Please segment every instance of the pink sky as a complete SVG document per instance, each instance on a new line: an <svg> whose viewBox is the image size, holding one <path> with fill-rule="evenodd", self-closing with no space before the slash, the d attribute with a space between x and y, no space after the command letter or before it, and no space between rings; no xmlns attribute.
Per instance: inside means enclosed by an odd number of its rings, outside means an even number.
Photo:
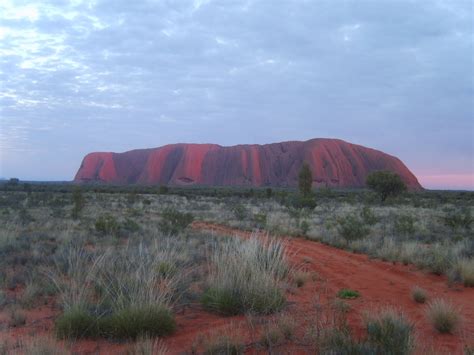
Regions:
<svg viewBox="0 0 474 355"><path fill-rule="evenodd" d="M442 189L465 190L474 190L474 173L469 174L448 174L440 175L418 174L416 175L419 181L424 188L431 189Z"/></svg>

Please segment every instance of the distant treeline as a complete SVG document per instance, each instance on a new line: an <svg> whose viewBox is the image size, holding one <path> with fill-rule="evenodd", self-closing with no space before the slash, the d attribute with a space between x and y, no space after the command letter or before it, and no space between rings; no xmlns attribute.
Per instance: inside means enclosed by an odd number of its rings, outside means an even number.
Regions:
<svg viewBox="0 0 474 355"><path fill-rule="evenodd" d="M0 180L0 191L21 191L29 193L34 192L69 193L79 190L84 193L132 194L166 194L183 196L191 198L194 196L251 198L274 198L281 201L296 198L298 194L298 189L289 187L271 187L205 186L177 186L155 185L115 185L95 183L91 184L77 184L70 182L24 182L17 179ZM474 205L474 191L466 191L424 190L416 192L405 192L402 196L392 199L391 203L407 203L429 205L435 202ZM317 201L329 199L344 200L350 203L362 202L367 203L377 203L373 193L367 189L352 189L318 188L313 190L312 197Z"/></svg>

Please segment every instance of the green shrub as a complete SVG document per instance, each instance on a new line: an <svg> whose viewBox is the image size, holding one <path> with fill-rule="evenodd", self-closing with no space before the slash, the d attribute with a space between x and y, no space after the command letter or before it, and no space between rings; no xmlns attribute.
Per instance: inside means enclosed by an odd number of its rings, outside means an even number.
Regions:
<svg viewBox="0 0 474 355"><path fill-rule="evenodd" d="M371 226L375 225L378 221L379 219L375 214L370 207L366 206L364 206L360 213L360 216L363 222L368 225Z"/></svg>
<svg viewBox="0 0 474 355"><path fill-rule="evenodd" d="M236 219L240 221L244 220L247 216L248 215L248 211L244 205L240 204L233 206L232 212L233 212Z"/></svg>
<svg viewBox="0 0 474 355"><path fill-rule="evenodd" d="M161 214L161 219L159 223L159 227L162 232L167 235L175 235L181 232L192 222L194 218L191 213L184 213L180 212L175 209L171 208L166 208Z"/></svg>
<svg viewBox="0 0 474 355"><path fill-rule="evenodd" d="M442 217L442 221L443 221L445 225L455 230L460 228L464 228L470 230L472 224L474 220L471 214L471 210L469 208L465 208L459 211L453 209L447 212L445 216Z"/></svg>
<svg viewBox="0 0 474 355"><path fill-rule="evenodd" d="M122 224L122 228L126 231L131 232L137 232L140 230L140 226L138 223L131 219L127 218Z"/></svg>
<svg viewBox="0 0 474 355"><path fill-rule="evenodd" d="M242 297L242 295L236 290L213 288L208 288L204 293L201 299L203 306L207 309L221 314L226 316L230 316L239 314L244 313L244 307Z"/></svg>
<svg viewBox="0 0 474 355"><path fill-rule="evenodd" d="M416 221L414 217L410 215L400 215L396 217L394 225L394 230L395 234L400 235L408 236L409 235L413 235L415 232L415 223Z"/></svg>
<svg viewBox="0 0 474 355"><path fill-rule="evenodd" d="M77 308L73 308L66 311L56 319L55 326L55 330L56 334L59 339L70 339L93 338L99 336L99 326L98 319L85 310Z"/></svg>
<svg viewBox="0 0 474 355"><path fill-rule="evenodd" d="M95 228L97 232L103 235L117 235L119 231L120 227L120 226L117 220L114 216L108 214L100 216L96 221L95 224Z"/></svg>
<svg viewBox="0 0 474 355"><path fill-rule="evenodd" d="M300 226L301 234L304 236L306 236L310 228L310 227L309 223L305 220L303 220L302 222L301 220Z"/></svg>
<svg viewBox="0 0 474 355"><path fill-rule="evenodd" d="M390 196L394 197L400 194L406 190L406 186L405 184L398 174L388 171L377 171L367 175L366 185L380 195L382 203Z"/></svg>
<svg viewBox="0 0 474 355"><path fill-rule="evenodd" d="M136 339L140 337L154 337L168 335L175 331L176 325L173 315L170 310L164 307L155 305L125 308L117 311L107 317L102 318L100 322L100 333L108 337L119 339Z"/></svg>
<svg viewBox="0 0 474 355"><path fill-rule="evenodd" d="M336 224L337 222L337 229L340 235L348 242L360 239L366 237L370 232L370 228L367 227L363 220L361 220L358 216L350 214L349 215L337 219Z"/></svg>
<svg viewBox="0 0 474 355"><path fill-rule="evenodd" d="M159 188L159 194L167 194L169 192L169 188L165 185L161 185Z"/></svg>
<svg viewBox="0 0 474 355"><path fill-rule="evenodd" d="M413 353L414 347L414 341L412 333L414 327L403 314L390 309L381 312L380 314L369 316L365 321L367 333L367 342L380 354L387 354L400 355Z"/></svg>
<svg viewBox="0 0 474 355"><path fill-rule="evenodd" d="M264 229L266 225L267 221L267 214L263 213L258 213L254 214L254 222L256 227L259 228Z"/></svg>
<svg viewBox="0 0 474 355"><path fill-rule="evenodd" d="M298 179L298 185L300 194L305 197L310 195L312 190L312 182L313 184L312 172L310 166L306 163L304 163L301 168L299 172Z"/></svg>
<svg viewBox="0 0 474 355"><path fill-rule="evenodd" d="M359 297L360 295L361 294L357 291L349 289L342 289L338 292L337 296L340 298L345 299L354 299Z"/></svg>
<svg viewBox="0 0 474 355"><path fill-rule="evenodd" d="M78 218L85 205L85 200L84 198L80 187L76 187L73 192L72 195L73 208L71 214L74 219Z"/></svg>
<svg viewBox="0 0 474 355"><path fill-rule="evenodd" d="M441 333L453 333L457 328L461 322L461 318L459 310L451 303L447 301L440 299L434 299L428 306L426 312L427 316L429 320L437 331Z"/></svg>

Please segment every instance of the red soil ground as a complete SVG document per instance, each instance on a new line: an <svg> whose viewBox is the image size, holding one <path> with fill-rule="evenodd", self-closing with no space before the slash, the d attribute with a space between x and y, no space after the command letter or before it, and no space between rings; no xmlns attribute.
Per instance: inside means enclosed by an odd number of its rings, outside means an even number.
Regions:
<svg viewBox="0 0 474 355"><path fill-rule="evenodd" d="M351 288L359 291L362 296L357 299L346 301L352 305L347 317L355 337L363 336L362 318L365 312L374 311L391 305L401 310L414 322L417 340L421 345L416 352L422 354L462 354L465 346L474 346L474 288L465 288L461 286L449 287L445 277L425 273L413 267L373 260L364 255L352 253L300 238L284 238L291 263L305 271L315 274L317 278L311 279L302 288L290 288L287 293L288 303L286 312L298 322L297 335L303 335L309 324L326 322L320 307L330 303L341 288ZM176 316L178 330L174 335L166 338L165 342L171 353L176 354L190 351L197 340L207 334L227 329L230 323L239 332L250 349L247 353L258 353L258 349L254 345L259 338L253 319L244 316L232 317L223 317L206 312L197 304L179 312ZM459 331L451 335L440 335L431 326L425 316L426 305L416 304L410 297L410 290L415 284L426 290L431 299L440 297L451 301L462 309L464 320ZM53 300L46 305L31 311L26 311L27 321L25 326L14 328L7 328L8 314L0 312L0 341L8 338L10 342L20 338L27 338L31 336L51 336L54 318L58 311ZM104 341L80 341L71 345L75 354L120 354L126 351L127 345ZM249 237L252 233L214 224L195 222L192 228L221 235ZM279 349L279 353L307 353L308 349L300 344L293 344Z"/></svg>

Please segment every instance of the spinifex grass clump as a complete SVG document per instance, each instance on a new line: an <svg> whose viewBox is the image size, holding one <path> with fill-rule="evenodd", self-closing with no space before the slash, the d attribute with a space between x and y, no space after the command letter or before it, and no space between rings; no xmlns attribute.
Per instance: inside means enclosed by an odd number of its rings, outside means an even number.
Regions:
<svg viewBox="0 0 474 355"><path fill-rule="evenodd" d="M448 275L451 281L463 283L467 287L474 287L474 259L462 258L464 259L459 259L455 261L448 273Z"/></svg>
<svg viewBox="0 0 474 355"><path fill-rule="evenodd" d="M418 286L414 286L411 291L411 296L414 301L418 303L425 303L427 299L427 295L426 291Z"/></svg>
<svg viewBox="0 0 474 355"><path fill-rule="evenodd" d="M460 310L451 303L442 299L435 299L429 304L426 312L428 318L436 330L441 333L453 333L458 327L461 321Z"/></svg>
<svg viewBox="0 0 474 355"><path fill-rule="evenodd" d="M153 243L141 243L134 245L129 244L125 248L91 255L79 248L73 249L67 253L67 264L76 268L67 267L64 274L54 279L62 292L65 311L56 321L56 332L59 338L87 338L100 336L118 339L134 339L145 336L150 337L167 335L174 331L175 327L174 317L169 306L178 299L184 283L183 258L186 254L170 242L161 241ZM159 272L164 264L168 265L167 272Z"/></svg>
<svg viewBox="0 0 474 355"><path fill-rule="evenodd" d="M386 309L377 314L369 315L365 321L367 332L367 342L375 349L377 354L388 354L399 355L412 353L414 349L413 326L411 322L407 319L405 315L392 309Z"/></svg>
<svg viewBox="0 0 474 355"><path fill-rule="evenodd" d="M253 312L259 314L268 314L279 310L285 305L285 297L281 287L281 283L288 273L288 267L286 259L284 243L274 239L264 239L253 236L248 240L230 239L215 247L210 258L210 276L208 282L208 287L202 298L203 305L210 310L226 315L233 315L248 312Z"/></svg>

